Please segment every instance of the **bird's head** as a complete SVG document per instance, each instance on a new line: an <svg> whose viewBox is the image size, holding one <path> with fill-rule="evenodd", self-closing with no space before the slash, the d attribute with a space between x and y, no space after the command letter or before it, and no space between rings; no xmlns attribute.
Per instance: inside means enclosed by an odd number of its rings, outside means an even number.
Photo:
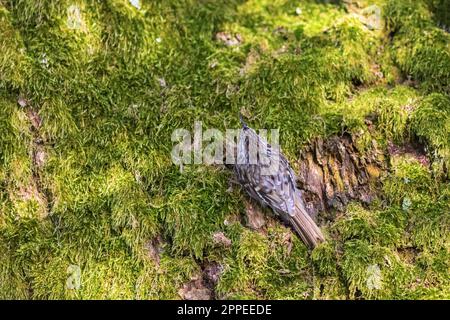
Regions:
<svg viewBox="0 0 450 320"><path fill-rule="evenodd" d="M248 126L243 119L242 113L240 111L239 114L239 118L242 126L244 130L250 129L249 128Z"/></svg>

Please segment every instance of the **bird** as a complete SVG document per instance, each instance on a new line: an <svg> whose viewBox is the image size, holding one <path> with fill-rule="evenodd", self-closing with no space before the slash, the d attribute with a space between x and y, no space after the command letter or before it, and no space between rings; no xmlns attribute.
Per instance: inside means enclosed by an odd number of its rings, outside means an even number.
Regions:
<svg viewBox="0 0 450 320"><path fill-rule="evenodd" d="M239 114L240 121L242 126L237 141L236 161L234 167L235 174L239 183L251 198L257 201L264 207L269 207L286 223L292 226L295 231L308 248L313 249L320 243L326 241L320 229L307 212L301 191L296 187L296 176L289 162L278 147L271 146L264 138L260 136L244 122L241 114ZM260 152L251 149L256 147Z"/></svg>

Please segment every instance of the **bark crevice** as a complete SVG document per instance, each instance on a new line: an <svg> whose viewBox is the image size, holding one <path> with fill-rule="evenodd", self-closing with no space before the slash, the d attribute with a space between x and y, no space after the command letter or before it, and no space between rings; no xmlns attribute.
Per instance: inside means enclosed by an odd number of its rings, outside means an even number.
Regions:
<svg viewBox="0 0 450 320"><path fill-rule="evenodd" d="M368 204L374 200L381 173L386 167L381 152L375 146L363 154L359 152L351 136L347 134L340 137L334 136L325 140L320 138L313 141L301 151L298 163L297 181L298 187L302 190L307 209L312 216L319 221L334 220L333 212L343 211L348 203L353 200L357 200L363 203Z"/></svg>

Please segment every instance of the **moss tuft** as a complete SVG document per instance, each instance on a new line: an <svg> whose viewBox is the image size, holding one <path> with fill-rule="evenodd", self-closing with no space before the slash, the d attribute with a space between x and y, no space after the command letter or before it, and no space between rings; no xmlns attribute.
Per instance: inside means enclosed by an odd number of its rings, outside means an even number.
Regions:
<svg viewBox="0 0 450 320"><path fill-rule="evenodd" d="M322 1L308 0L297 3L285 0L181 1L141 1L138 9L127 0L17 1L3 0L0 7L0 298L46 299L178 299L184 284L207 276L205 269L212 263L220 270L214 289L215 298L244 299L394 299L449 298L449 194L449 74L448 19L441 9L448 2L435 0L411 1ZM245 225L244 193L232 181L232 173L219 166L174 166L170 158L172 131L179 128L193 130L194 121L203 121L203 128L237 128L239 109L253 128L280 128L282 148L295 168L301 149L316 138L350 135L363 159L376 149L383 171L372 166L366 169L379 196L372 204L353 203L326 216L336 218L321 225L329 240L310 253L296 235L266 211L266 225L255 231ZM390 152L392 142L397 146L426 145L427 157L404 151ZM228 239L224 245L213 241L218 232ZM80 288L73 288L74 275L80 274ZM338 179L336 183L342 191L346 184Z"/></svg>

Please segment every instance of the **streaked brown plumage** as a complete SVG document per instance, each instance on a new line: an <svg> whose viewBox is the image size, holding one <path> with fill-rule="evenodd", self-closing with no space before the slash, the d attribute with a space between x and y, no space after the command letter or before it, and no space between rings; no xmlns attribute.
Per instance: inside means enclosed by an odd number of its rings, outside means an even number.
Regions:
<svg viewBox="0 0 450 320"><path fill-rule="evenodd" d="M237 150L237 161L234 168L238 180L249 195L264 206L268 206L284 220L289 223L307 246L313 248L324 239L321 231L306 211L301 191L296 188L295 175L288 161L280 151L269 144L252 129L247 126L241 116L241 121L243 127L239 136ZM266 159L270 161L264 161L259 154L255 161L251 161L250 150L250 145L256 141L260 149L265 151ZM279 164L277 170L267 174L263 174L264 169L266 169L278 159Z"/></svg>

